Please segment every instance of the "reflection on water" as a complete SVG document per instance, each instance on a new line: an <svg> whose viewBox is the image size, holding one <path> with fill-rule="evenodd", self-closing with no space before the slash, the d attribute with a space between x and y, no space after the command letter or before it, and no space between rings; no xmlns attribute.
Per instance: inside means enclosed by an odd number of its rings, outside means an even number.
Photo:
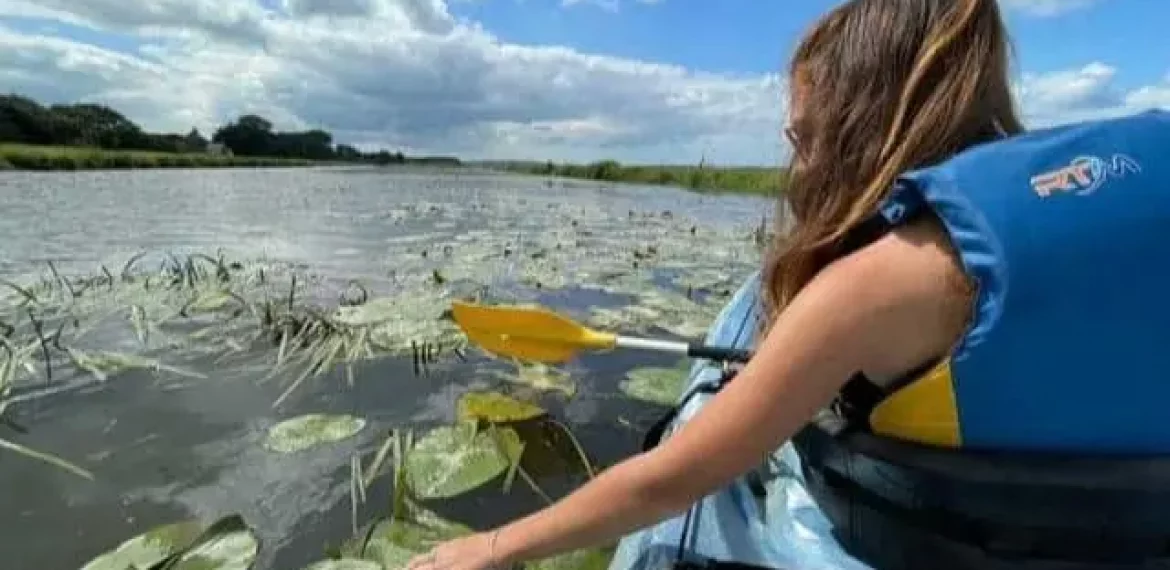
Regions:
<svg viewBox="0 0 1170 570"><path fill-rule="evenodd" d="M27 435L0 424L0 436L80 462L97 476L92 483L10 453L0 453L0 485L6 498L0 528L6 558L24 568L76 568L91 557L152 526L193 515L209 519L239 511L257 531L263 544L258 568L296 569L322 556L326 547L350 536L349 455L379 445L391 428L450 422L458 396L470 388L493 387L497 381L484 370L500 364L477 360L440 363L425 377L414 376L411 360L387 359L357 365L353 387L337 374L315 379L277 410L271 404L284 387L276 382L257 384L267 367L261 358L229 365L207 358L183 365L206 374L208 379L184 379L132 371L86 389L20 403L8 413ZM599 185L470 172L392 172L364 169L2 173L0 181L0 276L11 279L40 274L49 260L64 272L92 272L99 263L116 269L136 252L225 252L235 259L265 259L302 264L341 286L358 278L385 292L414 267L402 262L406 250L419 258L435 243L464 243L469 250L504 235L518 251L533 252L542 247L541 237L568 229L575 219L608 220L637 229L641 214L669 212L676 219L694 218L711 227L750 230L771 205L754 198L698 196L673 189ZM608 465L637 450L643 429L654 420L657 409L618 397L617 382L632 364L673 365L670 356L585 356L567 367L580 384L575 398L546 394L541 400L555 416L566 419L597 465ZM356 438L289 456L267 452L260 443L268 427L285 418L309 412L351 413L371 421ZM497 523L541 505L540 498L521 485L506 496L485 491L435 509L474 526ZM623 295L551 287L539 290L533 300L574 311L624 301ZM377 483L361 516L385 514L386 481ZM563 245L585 251L605 243L606 235L582 235ZM111 331L90 336L112 347L127 341ZM557 496L579 481L570 478L545 488ZM507 272L511 262L502 259L495 271Z"/></svg>

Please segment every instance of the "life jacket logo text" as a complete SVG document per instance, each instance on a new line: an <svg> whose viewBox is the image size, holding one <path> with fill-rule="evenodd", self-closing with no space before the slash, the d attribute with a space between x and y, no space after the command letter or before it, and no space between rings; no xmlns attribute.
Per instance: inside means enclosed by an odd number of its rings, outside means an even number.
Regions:
<svg viewBox="0 0 1170 570"><path fill-rule="evenodd" d="M1131 157L1121 154L1115 154L1109 161L1095 156L1080 156L1071 161L1069 165L1053 171L1034 176L1031 180L1032 188L1039 197L1046 198L1057 193L1070 193L1082 196L1092 194L1111 178L1121 178L1130 173L1135 174L1142 172L1140 165Z"/></svg>

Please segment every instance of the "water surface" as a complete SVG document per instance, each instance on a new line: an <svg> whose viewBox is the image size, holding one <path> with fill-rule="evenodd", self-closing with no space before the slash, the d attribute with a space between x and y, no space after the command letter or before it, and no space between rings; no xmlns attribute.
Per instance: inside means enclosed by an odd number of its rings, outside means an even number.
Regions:
<svg viewBox="0 0 1170 570"><path fill-rule="evenodd" d="M91 557L154 525L192 516L212 518L239 511L256 530L262 542L258 569L296 569L322 557L325 548L349 536L348 470L351 453L377 446L390 428L451 421L458 394L485 383L472 364L438 366L428 377L415 377L410 360L386 359L360 365L352 388L333 376L314 380L278 411L271 406L282 387L254 382L264 373L263 366L228 366L209 360L194 363L208 380L159 382L150 373L127 373L105 383L21 403L8 413L28 434L18 434L0 424L0 435L71 459L92 470L98 480L90 482L19 456L0 452L0 485L5 497L0 532L6 562L20 568L75 569ZM420 248L480 232L508 232L521 245L534 236L563 229L572 216L636 220L633 212L693 217L708 225L748 232L771 207L759 198L702 196L671 188L609 185L467 171L337 169L173 170L0 174L0 275L11 280L42 274L49 260L64 272L92 272L99 263L115 269L137 252L226 252L234 259L264 259L301 264L340 284L352 278L375 284L393 282L405 244ZM672 365L670 357L586 357L569 365L581 382L576 398L543 398L556 416L567 419L597 464L608 465L636 451L644 430L662 410L618 397L617 384L622 372L635 364ZM259 445L267 428L284 417L318 411L360 414L372 423L354 439L294 456L275 455ZM439 511L476 526L497 523L539 506L539 499L520 485L509 495L460 500ZM558 306L587 306L608 302L604 293L547 290L541 298ZM386 512L376 487L362 517ZM447 215L414 216L420 211Z"/></svg>

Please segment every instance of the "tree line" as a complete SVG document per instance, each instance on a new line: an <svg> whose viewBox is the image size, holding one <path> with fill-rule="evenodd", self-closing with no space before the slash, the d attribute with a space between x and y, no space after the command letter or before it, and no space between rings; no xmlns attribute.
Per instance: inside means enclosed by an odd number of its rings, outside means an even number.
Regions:
<svg viewBox="0 0 1170 570"><path fill-rule="evenodd" d="M112 150L137 150L176 153L197 153L222 152L226 148L234 156L308 159L324 161L365 162L378 164L423 163L458 165L459 159L448 157L406 157L401 151L393 152L386 150L363 152L350 145L334 143L332 134L322 129L283 132L276 131L270 121L259 115L246 114L216 129L209 140L195 128L185 134L148 132L116 110L102 104L86 103L43 105L30 98L16 94L0 95L0 143L16 143L38 145L93 147Z"/></svg>

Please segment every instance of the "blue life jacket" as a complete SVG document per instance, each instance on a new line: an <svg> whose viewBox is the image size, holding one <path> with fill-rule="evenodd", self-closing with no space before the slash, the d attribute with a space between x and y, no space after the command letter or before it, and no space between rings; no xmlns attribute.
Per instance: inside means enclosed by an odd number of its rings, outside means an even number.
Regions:
<svg viewBox="0 0 1170 570"><path fill-rule="evenodd" d="M977 291L969 329L946 357L884 390L859 375L848 382L838 399L791 439L803 486L831 527L826 530L849 556L870 567L912 570L1077 570L1170 568L1170 409L1170 373L1162 371L1162 351L1170 345L1170 112L1151 112L1036 131L975 146L942 163L902 175L881 210L854 232L843 248L851 251L918 215L931 214L940 219ZM720 531L704 536L706 551L733 555L706 568L759 568L754 549L721 547L753 534ZM742 497L714 511L738 521L750 500ZM751 493L739 482L720 499ZM677 534L673 525L654 537Z"/></svg>
<svg viewBox="0 0 1170 570"><path fill-rule="evenodd" d="M970 328L947 360L887 398L874 409L870 421L874 433L935 445L1005 451L1031 450L1091 454L1161 454L1170 452L1170 374L1163 351L1170 351L1170 113L1161 110L1031 132L976 146L939 165L904 174L881 213L894 226L926 208L942 221L977 291Z"/></svg>
<svg viewBox="0 0 1170 570"><path fill-rule="evenodd" d="M1170 112L1150 112L1035 131L975 146L940 164L904 174L875 218L887 230L926 212L940 219L977 291L969 329L945 359L883 393L862 377L852 380L832 407L793 438L808 491L828 518L843 549L875 568L1015 570L1126 568L1170 568L1170 377L1163 363L1170 348Z"/></svg>

